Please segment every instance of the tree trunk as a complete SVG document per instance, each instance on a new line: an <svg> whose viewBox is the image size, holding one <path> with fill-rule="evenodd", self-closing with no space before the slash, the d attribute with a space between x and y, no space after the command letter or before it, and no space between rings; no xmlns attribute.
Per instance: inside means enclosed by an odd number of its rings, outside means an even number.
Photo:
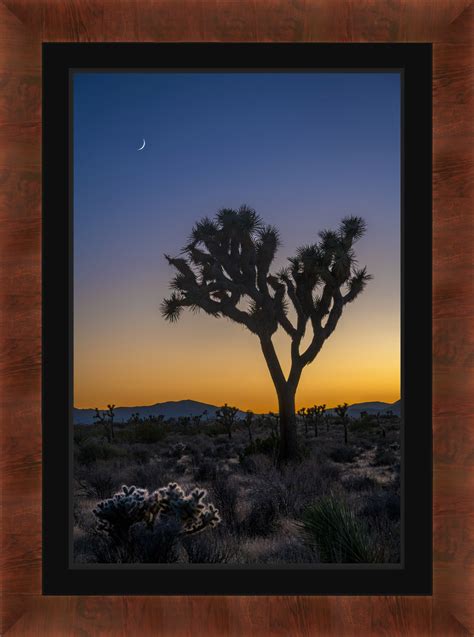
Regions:
<svg viewBox="0 0 474 637"><path fill-rule="evenodd" d="M278 392L280 423L280 434L279 463L283 463L297 456L297 432L295 406L295 397L296 391L290 386L287 385Z"/></svg>

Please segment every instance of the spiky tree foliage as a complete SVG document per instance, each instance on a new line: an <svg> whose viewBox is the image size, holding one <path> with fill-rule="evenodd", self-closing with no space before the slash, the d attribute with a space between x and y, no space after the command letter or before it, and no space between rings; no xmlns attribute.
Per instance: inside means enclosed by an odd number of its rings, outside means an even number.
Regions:
<svg viewBox="0 0 474 637"><path fill-rule="evenodd" d="M224 426L227 431L229 439L233 438L232 437L232 432L235 422L238 411L238 407L229 406L226 402L225 405L219 408L216 412L216 421Z"/></svg>
<svg viewBox="0 0 474 637"><path fill-rule="evenodd" d="M108 404L106 411L100 412L98 408L95 408L95 413L93 417L95 421L103 426L108 442L112 442L115 436L114 431L114 425L113 425L115 413L114 414L115 405Z"/></svg>
<svg viewBox="0 0 474 637"><path fill-rule="evenodd" d="M178 320L184 308L204 312L216 318L225 317L249 329L258 339L278 396L280 419L280 459L284 461L297 455L295 396L303 369L314 360L325 342L334 331L346 305L354 301L363 290L370 277L365 268L357 269L353 244L364 234L366 227L363 218L353 216L344 218L338 229L321 231L316 242L299 248L294 256L289 259L289 266L276 273L271 273L270 269L280 243L277 229L264 223L254 210L242 205L238 210L221 209L213 219L207 217L196 223L180 258L165 256L177 272L171 283L172 295L163 301L161 308L164 318L173 323ZM273 336L280 326L291 339L291 366L288 376L284 374L272 341ZM311 339L306 347L300 348L308 327L311 331Z"/></svg>
<svg viewBox="0 0 474 637"><path fill-rule="evenodd" d="M176 483L170 483L166 486L150 493L145 489L140 489L134 486L122 486L122 490L110 498L98 503L97 507L93 511L98 521L98 530L105 532L115 539L121 541L129 540L131 526L141 522L152 528L157 518L171 518L178 523L177 533L182 536L197 533L208 527L213 528L220 522L219 513L213 504L206 504L204 500L208 493L204 490L196 488L188 494Z"/></svg>
<svg viewBox="0 0 474 637"><path fill-rule="evenodd" d="M377 412L376 417L377 426L378 426L380 430L383 437L384 438L386 438L386 430L382 422L382 418L380 412Z"/></svg>
<svg viewBox="0 0 474 637"><path fill-rule="evenodd" d="M314 405L311 409L311 413L314 432L315 437L318 437L318 426L323 423L324 419L324 415L326 410L326 403L321 405Z"/></svg>
<svg viewBox="0 0 474 637"><path fill-rule="evenodd" d="M305 432L305 437L309 436L308 435L308 429L309 415L306 408L304 407L303 407L298 410L297 415L303 420Z"/></svg>
<svg viewBox="0 0 474 637"><path fill-rule="evenodd" d="M254 414L251 410L247 410L244 420L244 424L247 429L249 439L249 443L252 444L253 440L252 433L252 429L254 418Z"/></svg>
<svg viewBox="0 0 474 637"><path fill-rule="evenodd" d="M335 409L335 412L344 426L344 441L346 445L348 441L348 425L349 421L348 410L349 406L347 402L338 405Z"/></svg>

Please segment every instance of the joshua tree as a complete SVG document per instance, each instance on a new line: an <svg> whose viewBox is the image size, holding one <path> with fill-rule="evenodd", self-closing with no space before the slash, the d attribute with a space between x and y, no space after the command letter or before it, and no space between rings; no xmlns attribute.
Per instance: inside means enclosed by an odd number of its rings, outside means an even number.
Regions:
<svg viewBox="0 0 474 637"><path fill-rule="evenodd" d="M297 438L295 408L295 396L303 369L314 360L325 342L334 331L346 305L357 298L370 278L365 268L357 269L353 245L365 232L366 227L363 218L353 216L344 218L336 231L328 230L320 232L317 242L299 248L294 256L289 259L289 266L274 274L269 271L280 243L277 228L265 225L253 209L243 206L239 210L221 209L213 219L204 218L195 225L180 258L165 257L178 272L171 282L172 295L163 301L161 308L164 318L172 322L177 321L183 309L201 310L214 317L225 317L247 328L257 337L277 393L280 418L280 460L284 461L297 455ZM287 378L284 374L272 341L273 336L280 326L291 339L291 367ZM308 346L300 349L307 327L311 328L311 338Z"/></svg>
<svg viewBox="0 0 474 637"><path fill-rule="evenodd" d="M376 417L377 426L378 426L383 437L384 438L386 438L386 430L382 422L382 418L380 412L377 412Z"/></svg>
<svg viewBox="0 0 474 637"><path fill-rule="evenodd" d="M107 410L101 413L98 408L95 408L95 415L92 417L95 421L103 426L108 442L112 442L114 439L114 425L113 427L115 405L109 405Z"/></svg>
<svg viewBox="0 0 474 637"><path fill-rule="evenodd" d="M254 418L254 414L251 410L247 410L246 415L244 421L244 425L246 426L249 438L249 442L251 445L253 441L252 432L252 427Z"/></svg>
<svg viewBox="0 0 474 637"><path fill-rule="evenodd" d="M316 438L318 435L318 425L323 423L325 418L326 404L321 404L323 405L315 405L314 408L315 412L314 413L314 422L313 420L315 436Z"/></svg>
<svg viewBox="0 0 474 637"><path fill-rule="evenodd" d="M335 409L336 414L340 419L344 427L344 441L346 445L348 441L348 424L349 418L347 414L349 405L345 402L343 405L339 404Z"/></svg>
<svg viewBox="0 0 474 637"><path fill-rule="evenodd" d="M235 421L238 408L228 406L226 402L220 409L216 411L216 419L219 423L223 424L227 431L229 439L233 438L232 437L232 431Z"/></svg>
<svg viewBox="0 0 474 637"><path fill-rule="evenodd" d="M305 437L309 436L308 435L308 426L309 414L304 406L298 410L297 415L301 417L303 420L305 432Z"/></svg>

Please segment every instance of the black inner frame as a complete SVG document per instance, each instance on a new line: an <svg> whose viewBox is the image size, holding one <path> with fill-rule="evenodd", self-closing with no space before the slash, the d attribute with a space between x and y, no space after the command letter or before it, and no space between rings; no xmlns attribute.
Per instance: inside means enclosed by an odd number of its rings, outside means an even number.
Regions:
<svg viewBox="0 0 474 637"><path fill-rule="evenodd" d="M43 291L42 341L43 500L43 594L130 595L177 594L214 595L430 595L432 591L432 438L431 415L431 278L432 44L125 44L44 43L43 48L43 202L42 253ZM70 563L70 493L72 410L72 143L70 127L70 77L74 69L84 71L165 71L325 71L400 72L402 79L401 199L402 339L402 563L398 565L290 565L263 568L197 565L85 565L81 568Z"/></svg>

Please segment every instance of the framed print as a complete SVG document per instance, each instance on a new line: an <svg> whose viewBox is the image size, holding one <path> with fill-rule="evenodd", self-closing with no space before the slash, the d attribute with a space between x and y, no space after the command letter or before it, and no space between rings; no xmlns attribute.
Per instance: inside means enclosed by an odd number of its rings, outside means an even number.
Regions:
<svg viewBox="0 0 474 637"><path fill-rule="evenodd" d="M46 594L431 594L431 49L430 45L46 44L43 48L44 83L43 186L43 507L43 587Z"/></svg>
<svg viewBox="0 0 474 637"><path fill-rule="evenodd" d="M2 461L0 475L2 495L2 523L0 527L0 540L2 546L0 632L12 637L37 634L46 635L105 634L117 635L137 633L163 635L191 634L222 635L236 634L253 636L281 634L303 637L316 634L365 636L396 635L432 635L438 637L470 634L474 632L472 549L473 454L472 399L472 279L469 275L472 265L469 248L472 235L472 54L472 2L465 0L426 4L414 1L383 3L372 0L356 3L346 1L328 2L272 0L228 2L183 0L179 3L170 3L165 0L135 3L102 1L65 3L43 0L27 3L16 0L5 0L0 5L1 50L0 63L1 80L0 121L2 140L0 157L1 211L0 253L1 265L0 290L2 355L0 364ZM424 248L405 274L422 296L410 299L400 293L400 308L416 318L418 307L425 307L423 299L430 273L419 269L432 257L432 355L433 403L416 420L416 432L423 428L431 415L433 426L433 472L432 541L422 542L431 527L427 520L417 536L404 526L408 539L415 537L415 544L422 546L420 554L432 547L433 595L412 595L382 596L373 588L374 595L353 595L354 591L361 592L366 570L357 565L323 564L326 583L334 583L333 574L339 569L338 583L344 580L347 595L306 595L309 588L301 579L303 595L226 596L224 587L216 587L216 595L201 595L215 585L214 577L208 578L209 569L201 579L198 594L185 592L199 588L193 584L187 590L187 580L180 578L181 595L154 595L173 566L111 565L107 574L97 572L106 568L91 563L83 570L69 570L69 549L71 545L69 514L70 510L69 471L74 465L69 459L69 442L65 440L68 416L65 412L73 407L72 393L66 402L66 377L71 371L66 332L71 315L63 296L73 289L62 275L74 250L65 246L64 236L68 234L65 224L73 203L67 200L69 161L66 148L72 138L66 121L70 115L64 79L70 68L89 69L94 63L101 66L94 71L118 72L148 69L155 74L163 69L150 43L176 42L166 60L171 65L171 59L182 71L195 61L176 58L176 43L199 43L205 48L208 43L248 43L285 44L285 60L272 60L282 69L296 70L294 60L287 57L294 43L349 43L350 60L316 56L309 62L318 72L332 64L332 71L357 65L359 69L376 68L379 62L386 71L388 62L378 47L370 60L362 59L351 43L386 43L391 50L394 44L418 43L432 46L432 134L428 134L423 125L430 121L430 115L406 119L402 124L405 146L399 146L405 158L405 182L401 181L400 214L400 246L405 241L399 265L407 264L416 242L426 235L413 232L415 222L429 206L419 205L428 180L432 191L432 227L425 232L432 237L432 256ZM374 275L363 292L348 308L313 363L305 368L296 394L298 402L308 374L315 373L317 365L322 370L325 354L344 335L345 323L353 329L355 317L369 299L381 277L364 251L379 239L372 218L367 225L367 232L355 245L360 267L367 266L367 273ZM209 331L227 328L228 338L219 340L220 348L233 340L252 337L251 333L227 320L204 315L193 316L188 309L176 324L164 324L160 314L160 303L171 291L158 289L158 278L153 278L154 289L150 301L157 328L167 327L170 338L182 340L187 322L195 326L195 345L203 335L199 321L203 321ZM401 511L408 523L416 517L426 500L419 489L419 480L425 477L423 445L417 446L417 437L409 439L414 430L406 424L405 455L400 451L400 469L401 493L407 493L409 506L412 493L418 497L415 514L402 505ZM199 212L183 228L176 241L167 242L165 253L172 257L179 257L193 224L204 215L214 216L221 206L239 207L244 203L256 210L268 224L272 223L271 215L283 204L290 209L289 195L273 202L271 209L240 192L236 197L199 211L193 200L192 212ZM402 350L417 354L414 368L400 362L400 366L418 385L425 377L417 366L428 349L427 330L423 330L419 339L411 339ZM76 55L71 59L74 45L78 43L128 42L126 60L117 56L117 48L104 59L103 46L98 44L92 60ZM53 280L43 301L58 312L56 341L51 324L48 333L43 333L50 349L43 354L42 339L42 266L46 278ZM130 142L131 165L148 150L160 148L148 125L144 131L139 130ZM293 255L293 247L287 241L298 225L278 222L282 240L276 256L284 261ZM337 228L338 221L348 214L357 214L354 207L337 211L326 227L315 222L302 245L312 243L321 229ZM42 44L55 42L72 45L61 47L64 63L62 71L57 68L51 56L43 65ZM252 345L251 362L242 379L242 384L257 365L262 365L261 383L266 377L269 389L273 387L262 353ZM43 438L41 397L43 368L47 377L46 361L56 360L55 373L51 368L45 386L51 399L45 414L46 431ZM151 592L151 596L133 595L134 583L130 579L133 569L157 574L152 583L141 577L137 588ZM145 181L143 195L136 193L137 210L143 211L150 183L162 176L166 161L160 164L160 169ZM195 59L200 69L221 64L227 73L231 68L231 61L214 56L211 60ZM328 208L315 205L327 190L317 176L323 174L318 169L314 183L321 187L311 200L318 215ZM287 172L295 180L296 174L289 157L274 191L283 192ZM432 141L432 175L428 177L422 155L427 139ZM74 594L78 592L106 591L110 577L114 579L117 594L127 589L131 594L95 595ZM217 383L223 377L232 378L232 361L228 358L220 365L215 377ZM302 566L296 564L286 570L284 577L270 568L270 582L284 580L288 590L292 587L287 573ZM129 258L136 235L131 231L126 241L119 244L121 257ZM271 60L246 60L239 54L239 67L248 69L258 63L268 70ZM42 238L43 211L50 221L43 237L51 260L43 265ZM99 145L102 140L102 153L111 146L110 135L104 135L110 126L106 123L103 132L96 128ZM357 165L365 166L374 143L357 150ZM286 139L285 149L280 148L268 166L283 161L280 157L302 136L295 136L295 140ZM399 103L405 105L405 114L423 109L424 100L417 100L414 111L409 106L406 90ZM132 53L132 43L142 46L151 55L145 62ZM308 196L313 183L312 179L305 187L291 192L291 199ZM282 134L291 122L296 126L301 107L285 118ZM246 574L242 589L248 590L255 580L255 572L244 569ZM334 200L344 193L344 179L336 186L329 184ZM397 51L405 51L404 57L393 62L400 69L412 62L403 46ZM353 376L357 380L368 360L359 356ZM224 401L243 410L252 409L252 405L225 397ZM119 406L126 404L123 396L109 395L106 401ZM121 172L117 187L121 195L129 182ZM398 568L394 572L400 583L399 591L407 590L403 584L404 571ZM347 356L340 369L342 379L353 362ZM349 464L335 463L340 469L357 469L358 459ZM368 185L367 197L382 185L361 180ZM289 218L297 220L302 209L292 206ZM411 203L404 215L410 226L404 227L402 201ZM309 447L315 442L314 429L308 424ZM318 396L314 404L327 403L328 408L337 404ZM378 154L377 175L387 160ZM344 431L340 423L336 428L342 448ZM110 166L116 167L122 153L115 152ZM158 384L152 402L163 401ZM351 404L357 399L346 394L339 399ZM230 183L245 171L246 161L241 166ZM395 575L383 566L376 567L391 578ZM396 396L379 396L384 402L395 401ZM81 406L107 408L105 403L87 404ZM309 127L308 142L314 141L314 128ZM134 342L138 341L143 325L138 324ZM103 161L99 171L105 176L108 163ZM82 163L84 169L88 160L98 159L97 151ZM132 306L136 301L136 291L127 298ZM248 151L249 166L255 166L253 154ZM192 565L180 572L186 574L200 566ZM164 256L159 252L156 262L162 267ZM247 100L254 103L261 99L257 93ZM276 111L273 104L269 116L269 126ZM45 595L46 589L58 591L60 595ZM232 161L232 156L222 155L222 163ZM43 176L47 202L42 202ZM172 278L174 269L166 267L167 277ZM397 398L403 399L407 392L402 388ZM137 151L146 136L145 150ZM192 395L180 396L175 400L192 399ZM156 342L150 343L150 352L156 351ZM212 495L207 501L220 507ZM184 123L191 116L183 109ZM314 143L314 158L318 157L318 146ZM149 401L140 399L134 404L143 405ZM153 198L157 212L160 198ZM59 260L54 261L55 250L60 252ZM135 477L137 487L146 484ZM239 146L234 134L232 148ZM129 277L137 271L133 268L128 268ZM225 574L229 564L219 566ZM122 140L126 128L116 136ZM197 397L213 405L214 400ZM321 586L322 593L327 592L329 586ZM416 85L421 89L425 84L419 80ZM170 166L174 162L172 152L169 156ZM63 264L54 272L54 263ZM334 132L328 121L328 134ZM303 407L314 406L304 400ZM158 486L158 480L151 485L152 490ZM93 503L105 499L101 494ZM254 414L262 413L253 405ZM113 423L120 429L117 416ZM49 88L43 92L43 80ZM108 270L118 262L114 258ZM50 385L54 375L56 388ZM318 434L324 433L324 428L318 427ZM431 556L424 563L429 568ZM352 445L350 428L348 445ZM358 213L365 218L367 210ZM421 199L413 201L413 193ZM374 318L374 334L378 324ZM345 157L340 168L347 165ZM63 283L57 287L58 276ZM111 117L116 110L109 108ZM189 157L195 152L191 146ZM418 556L413 548L411 555ZM43 94L47 103L42 104ZM57 139L58 129L62 138ZM330 372L325 364L326 375ZM77 577L81 582L79 591Z"/></svg>

